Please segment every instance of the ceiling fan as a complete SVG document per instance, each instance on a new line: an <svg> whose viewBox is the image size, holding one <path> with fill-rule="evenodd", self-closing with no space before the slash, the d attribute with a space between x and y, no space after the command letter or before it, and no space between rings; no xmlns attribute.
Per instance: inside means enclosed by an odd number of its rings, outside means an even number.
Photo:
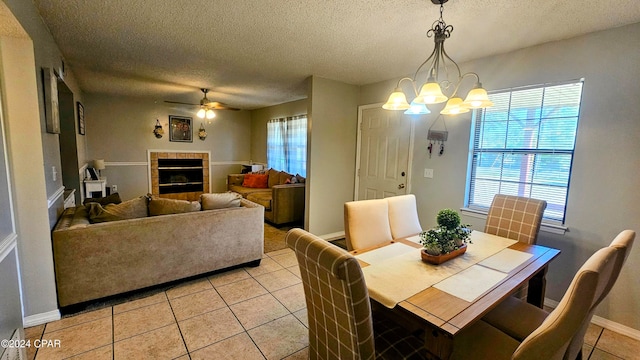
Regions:
<svg viewBox="0 0 640 360"><path fill-rule="evenodd" d="M207 94L209 90L205 88L201 88L202 93L203 91L204 97L200 100L199 104L181 102L171 101L166 100L163 102L167 103L184 105L197 106L201 107L197 114L198 117L203 118L211 119L215 117L213 110L228 110L237 111L241 109L228 106L228 105L222 102L212 101L207 98Z"/></svg>

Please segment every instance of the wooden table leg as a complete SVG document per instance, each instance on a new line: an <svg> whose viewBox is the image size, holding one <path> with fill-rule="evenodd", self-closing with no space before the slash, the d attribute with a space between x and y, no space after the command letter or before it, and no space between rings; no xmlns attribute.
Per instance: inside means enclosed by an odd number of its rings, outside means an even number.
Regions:
<svg viewBox="0 0 640 360"><path fill-rule="evenodd" d="M428 359L439 360L446 360L450 358L453 348L453 340L452 336L443 332L439 329L435 328L427 328L425 332L425 346L429 354Z"/></svg>
<svg viewBox="0 0 640 360"><path fill-rule="evenodd" d="M545 266L529 280L529 284L527 298L527 302L540 308L543 308L546 288L546 274L549 266Z"/></svg>

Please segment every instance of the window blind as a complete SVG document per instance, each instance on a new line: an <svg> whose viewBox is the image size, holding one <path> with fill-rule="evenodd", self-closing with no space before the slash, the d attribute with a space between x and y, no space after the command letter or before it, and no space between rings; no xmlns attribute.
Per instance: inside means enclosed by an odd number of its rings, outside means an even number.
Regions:
<svg viewBox="0 0 640 360"><path fill-rule="evenodd" d="M488 210L495 194L504 194L535 198L547 201L547 207L544 213L544 218L553 222L564 223L577 128L579 117L583 83L583 79L566 83L547 84L509 89L490 93L489 97L494 103L493 107L476 111L472 124L472 140L470 148L470 171L468 180L467 207L479 210Z"/></svg>

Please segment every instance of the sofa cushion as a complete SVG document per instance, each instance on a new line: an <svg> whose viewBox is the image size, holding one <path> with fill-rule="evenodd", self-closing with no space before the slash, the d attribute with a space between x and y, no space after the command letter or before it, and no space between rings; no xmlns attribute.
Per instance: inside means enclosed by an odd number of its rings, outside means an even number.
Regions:
<svg viewBox="0 0 640 360"><path fill-rule="evenodd" d="M268 173L269 177L268 182L268 187L271 188L274 186L279 184L280 183L279 174L280 176L280 171L270 168L267 173Z"/></svg>
<svg viewBox="0 0 640 360"><path fill-rule="evenodd" d="M90 223L96 223L121 220L148 217L148 211L147 206L148 200L146 196L142 196L137 198L126 201L119 204L108 204L103 207L100 203L91 202L87 204Z"/></svg>
<svg viewBox="0 0 640 360"><path fill-rule="evenodd" d="M268 180L269 176L266 174L245 174L242 186L244 187L255 188L268 188Z"/></svg>
<svg viewBox="0 0 640 360"><path fill-rule="evenodd" d="M271 210L272 198L272 193L267 193L262 192L258 193L249 194L246 199L248 200L263 206L267 212Z"/></svg>
<svg viewBox="0 0 640 360"><path fill-rule="evenodd" d="M105 197L95 198L88 198L84 199L83 204L85 205L91 202L95 202L98 203L103 206L113 203L114 204L120 204L122 201L118 193L114 193Z"/></svg>
<svg viewBox="0 0 640 360"><path fill-rule="evenodd" d="M298 174L295 175L298 183L305 183L306 179L306 178Z"/></svg>
<svg viewBox="0 0 640 360"><path fill-rule="evenodd" d="M285 184L291 183L291 177L294 176L284 171L280 171L279 174L279 180L278 184L282 185Z"/></svg>
<svg viewBox="0 0 640 360"><path fill-rule="evenodd" d="M80 205L75 208L75 211L73 217L70 223L68 228L71 229L75 228L84 227L90 223L89 218L88 208L84 205Z"/></svg>
<svg viewBox="0 0 640 360"><path fill-rule="evenodd" d="M208 193L200 195L200 199L202 210L209 210L235 207L239 207L241 203L242 195L234 192L228 192L224 193Z"/></svg>
<svg viewBox="0 0 640 360"><path fill-rule="evenodd" d="M149 210L149 215L152 216L165 215L183 213L189 212L200 211L201 207L200 202L196 201L192 201L172 199L153 197L150 201L148 206Z"/></svg>

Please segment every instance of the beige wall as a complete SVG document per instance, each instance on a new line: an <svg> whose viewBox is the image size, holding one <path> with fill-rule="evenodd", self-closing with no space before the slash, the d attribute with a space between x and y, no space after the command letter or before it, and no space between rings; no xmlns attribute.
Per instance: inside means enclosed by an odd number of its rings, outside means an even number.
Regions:
<svg viewBox="0 0 640 360"><path fill-rule="evenodd" d="M267 156L266 152L267 146L267 122L271 119L304 114L308 113L308 103L307 99L304 99L295 101L268 107L251 111L251 159L255 162L267 164Z"/></svg>
<svg viewBox="0 0 640 360"><path fill-rule="evenodd" d="M506 54L461 64L462 71L477 71L486 89L494 90L525 85L585 78L581 113L567 209L566 226L570 229L564 236L541 232L539 239L541 244L561 249L563 253L551 264L547 285L547 297L559 301L578 267L598 248L608 245L617 233L628 228L640 231L640 193L637 189L640 167L640 113L636 102L640 95L640 53L638 49L640 34L640 23L628 26L529 48ZM428 179L418 176L413 177L412 190L417 196L421 223L425 228L435 225L435 213L444 207L461 208L464 204L464 198L471 114L460 115L447 120L449 135L444 156L429 158L426 151L426 131L436 115L430 114L428 120L417 123L413 169L415 174L421 174L424 168L434 168L434 179ZM640 329L640 314L637 303L640 298L640 284L634 276L635 270L640 267L640 251L636 248L631 254L625 269L611 293L598 308L597 315L634 329ZM360 96L360 104L383 102L395 85L395 80L363 87ZM466 218L477 229L483 229L485 220Z"/></svg>
<svg viewBox="0 0 640 360"><path fill-rule="evenodd" d="M47 198L44 174L41 167L44 161L42 143L40 139L40 120L38 112L38 89L34 67L35 63L32 40L22 38L12 38L0 36L0 64L6 141L15 216L18 251L20 263L24 316L27 317L38 314L57 312L57 306L47 207Z"/></svg>
<svg viewBox="0 0 640 360"><path fill-rule="evenodd" d="M312 233L326 237L344 230L343 206L345 202L353 200L355 170L358 87L314 76L311 78L309 96L309 125L308 152L306 220L305 227Z"/></svg>
<svg viewBox="0 0 640 360"><path fill-rule="evenodd" d="M156 150L181 151L210 151L212 192L226 191L226 174L240 172L240 163L250 160L251 116L248 111L217 111L217 117L209 124L195 116L196 108L171 106L163 102L145 98L137 98L97 95L85 95L86 136L89 145L89 159L105 159L106 169L101 172L108 179L108 186L117 185L118 191L124 200L149 193L148 182L147 151L151 149ZM192 117L194 142L170 142L168 129L169 115ZM152 133L158 118L165 131L165 135L158 140ZM208 135L204 142L197 137L197 131L202 122Z"/></svg>

